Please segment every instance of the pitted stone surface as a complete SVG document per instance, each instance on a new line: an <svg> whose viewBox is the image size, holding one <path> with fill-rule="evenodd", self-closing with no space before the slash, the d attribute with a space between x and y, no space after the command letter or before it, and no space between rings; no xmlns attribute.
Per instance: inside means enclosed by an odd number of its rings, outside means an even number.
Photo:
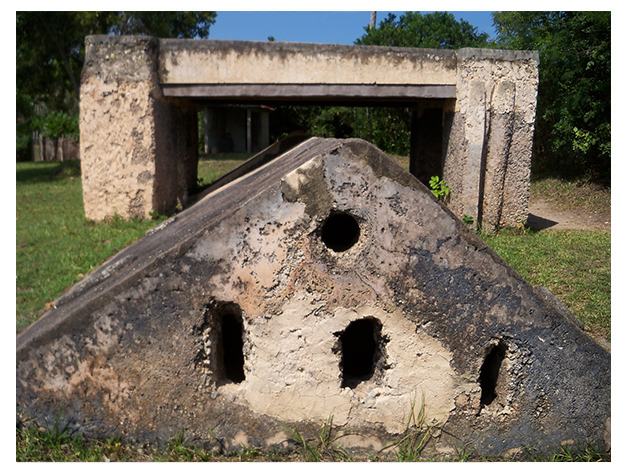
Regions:
<svg viewBox="0 0 627 475"><path fill-rule="evenodd" d="M296 425L303 434L312 434L332 416L335 427L352 435L341 440L355 450L381 448L401 434L412 406L424 408L429 423L443 430L435 431L429 450L451 451L467 442L482 453L500 453L526 445L555 448L562 440L593 441L609 439L610 395L610 355L580 329L564 309L541 292L536 292L414 178L372 145L360 140L310 139L272 162L218 190L120 254L56 302L56 307L17 338L17 402L33 417L55 421L59 414L75 428L90 435L115 435L150 441L166 441L182 429L195 443L236 449L243 443L263 447L282 446L287 425ZM350 324L366 319L381 327L376 339L378 356L370 373L352 385L343 384L342 349L339 340ZM234 382L225 377L225 346L223 317L228 314L242 322L243 381ZM320 237L328 217L339 213L351 216L359 225L358 239L344 251L335 252Z"/></svg>

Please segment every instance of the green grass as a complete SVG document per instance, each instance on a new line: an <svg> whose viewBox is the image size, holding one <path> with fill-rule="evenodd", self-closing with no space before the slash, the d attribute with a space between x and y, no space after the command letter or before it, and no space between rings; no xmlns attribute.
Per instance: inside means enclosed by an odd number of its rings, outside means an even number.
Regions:
<svg viewBox="0 0 627 475"><path fill-rule="evenodd" d="M496 235L482 236L486 243L533 286L544 285L563 302L567 305L573 314L586 325L588 331L609 341L611 337L611 238L610 232L591 232L570 230L556 231L545 230L538 232L529 231L522 233L505 230Z"/></svg>
<svg viewBox="0 0 627 475"><path fill-rule="evenodd" d="M578 209L583 210L591 214L604 213L609 213L611 210L611 189L588 181L567 181L562 179L545 177L533 177L531 184L531 199L540 197L554 204L557 209L564 211L574 209Z"/></svg>
<svg viewBox="0 0 627 475"><path fill-rule="evenodd" d="M98 462L115 461L138 462L243 462L258 461L266 462L277 461L283 462L366 461L450 461L455 462L524 460L529 461L565 461L570 462L611 461L611 455L596 447L588 445L582 447L564 446L548 453L543 453L531 448L525 448L513 456L481 456L466 447L460 448L454 456L440 457L422 455L425 426L410 425L396 445L394 450L367 455L352 456L340 444L340 437L336 437L330 420L320 428L317 438L309 440L303 437L296 427L292 428L291 446L280 452L264 451L255 447L243 448L237 451L221 453L198 447L186 441L184 432L179 433L163 446L125 442L116 437L104 439L88 438L75 434L71 434L67 427L61 427L57 422L48 427L43 427L31 421L21 421L18 414L18 423L16 427L16 461L73 462Z"/></svg>
<svg viewBox="0 0 627 475"><path fill-rule="evenodd" d="M80 175L77 163L26 162L16 164L16 265L17 269L16 294L16 312L18 333L41 316L48 306L66 290L107 259L144 235L147 230L159 223L154 220L136 220L128 222L120 219L114 219L110 222L98 223L85 219L84 213Z"/></svg>
<svg viewBox="0 0 627 475"><path fill-rule="evenodd" d="M243 158L212 160L200 160L198 167L198 180L201 185L207 185L218 179L220 177L245 161L246 156L242 157Z"/></svg>

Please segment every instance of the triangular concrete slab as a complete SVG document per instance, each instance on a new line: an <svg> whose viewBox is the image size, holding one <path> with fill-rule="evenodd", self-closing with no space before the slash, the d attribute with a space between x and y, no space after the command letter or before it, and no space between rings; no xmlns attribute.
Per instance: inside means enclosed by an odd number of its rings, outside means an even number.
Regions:
<svg viewBox="0 0 627 475"><path fill-rule="evenodd" d="M609 443L610 393L610 354L584 333L549 291L534 289L468 229L419 182L378 149L362 140L309 139L279 158L215 191L107 262L54 303L56 307L17 337L17 404L31 416L52 421L59 417L87 435L115 435L146 441L166 441L182 430L194 444L235 449L241 446L282 447L288 437L286 427L296 426L305 435L332 419L335 427L346 434L339 442L356 450L377 451L403 433L413 405L416 416L421 408L431 435L428 448L445 454L468 444L482 454L503 453L526 446L551 449L566 441Z"/></svg>

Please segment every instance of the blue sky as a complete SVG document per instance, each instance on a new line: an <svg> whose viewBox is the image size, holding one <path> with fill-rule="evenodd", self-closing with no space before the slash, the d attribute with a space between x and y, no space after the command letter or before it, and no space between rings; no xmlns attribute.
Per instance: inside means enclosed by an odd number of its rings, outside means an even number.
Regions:
<svg viewBox="0 0 627 475"><path fill-rule="evenodd" d="M368 26L370 19L370 11L218 11L216 22L210 29L209 39L228 40L266 41L270 35L277 41L313 43L352 44L364 34L364 27ZM464 12L452 12L458 20L463 19L467 21L481 32L485 32L494 37L491 12L487 11L468 11ZM405 11L377 11L377 24L390 13L394 13L398 17Z"/></svg>

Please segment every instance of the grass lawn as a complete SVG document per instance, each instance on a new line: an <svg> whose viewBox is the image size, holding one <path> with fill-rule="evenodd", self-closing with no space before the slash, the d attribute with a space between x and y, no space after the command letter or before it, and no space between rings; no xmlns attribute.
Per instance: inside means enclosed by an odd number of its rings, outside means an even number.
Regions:
<svg viewBox="0 0 627 475"><path fill-rule="evenodd" d="M18 333L43 314L53 300L107 259L143 236L145 232L163 220L136 220L128 222L118 219L102 223L95 223L84 218L79 163L28 162L16 164L16 264L17 269L16 314L16 329ZM592 332L609 340L611 335L611 281L610 232L560 231L545 230L538 232L524 232L504 231L496 235L483 237L489 245L533 285L544 285L557 295ZM62 460L66 461L113 460L163 460L182 461L191 460L232 461L253 460L272 461L277 456L253 449L235 454L217 456L184 444L182 439L173 440L164 450L121 444L116 438L105 441L86 441L68 434L60 428L35 428L17 427L17 460ZM550 196L565 207L574 206L609 209L609 193L582 185L554 182L534 182L531 192ZM211 156L199 162L199 184L208 184L243 161L247 156ZM609 456L588 448L577 455L565 449L549 455L535 454L535 460L609 460ZM292 456L281 455L278 460L308 460L305 452ZM455 460L472 460L472 456L461 454ZM407 168L407 159L397 158Z"/></svg>
<svg viewBox="0 0 627 475"><path fill-rule="evenodd" d="M202 155L199 161L198 170L198 178L199 184L204 185L212 183L226 173L242 163L247 159L254 155L241 153L239 154L226 154Z"/></svg>
<svg viewBox="0 0 627 475"><path fill-rule="evenodd" d="M524 234L506 231L490 236L482 236L486 243L532 285L543 285L550 289L570 310L574 315L586 325L586 330L609 341L611 337L611 237L609 232L592 232L569 230L555 231L545 230L537 232L528 231Z"/></svg>
<svg viewBox="0 0 627 475"><path fill-rule="evenodd" d="M128 222L118 219L103 223L95 223L84 218L80 173L77 163L26 162L16 164L16 265L17 269L16 294L16 325L18 333L42 315L54 299L107 259L143 236L147 230L156 225L160 221L148 220L137 220Z"/></svg>

